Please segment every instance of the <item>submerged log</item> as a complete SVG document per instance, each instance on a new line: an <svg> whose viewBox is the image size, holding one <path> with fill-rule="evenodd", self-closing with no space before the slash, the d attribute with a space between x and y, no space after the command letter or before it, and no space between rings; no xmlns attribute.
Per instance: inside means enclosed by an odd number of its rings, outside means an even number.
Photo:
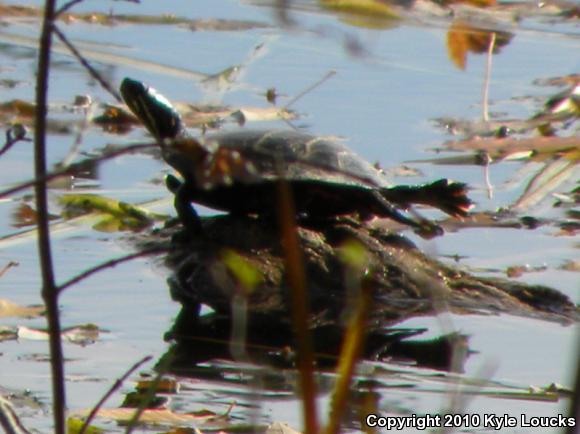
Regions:
<svg viewBox="0 0 580 434"><path fill-rule="evenodd" d="M310 300L310 316L308 320L318 345L317 351L335 353L340 347L342 329L360 283L361 273L343 261L339 253L346 244L355 242L363 246L367 263L366 269L372 270L371 287L373 300L368 325L370 347L367 355L393 342L385 328L412 317L447 312L462 314L510 314L569 324L580 320L580 309L567 296L552 288L498 278L480 277L425 255L408 239L383 228L351 219L341 219L297 228L306 272L306 283ZM291 342L290 299L285 270L285 261L279 232L271 220L226 215L203 219L203 237L188 240L178 228L167 228L157 232L155 240L146 243L166 246L170 252L165 258L165 264L174 272L169 280L172 297L183 305L183 310L169 337L179 340L202 334L208 339L226 339L231 327L232 303L246 302L249 339L260 344L286 345ZM243 290L238 279L224 261L224 252L234 252L248 266L257 271L262 280L251 291ZM216 313L199 318L200 304L210 306Z"/></svg>

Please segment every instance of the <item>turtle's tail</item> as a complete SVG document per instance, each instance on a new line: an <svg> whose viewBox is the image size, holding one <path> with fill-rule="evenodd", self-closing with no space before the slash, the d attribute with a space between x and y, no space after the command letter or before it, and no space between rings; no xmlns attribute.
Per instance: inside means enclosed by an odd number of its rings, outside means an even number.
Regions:
<svg viewBox="0 0 580 434"><path fill-rule="evenodd" d="M393 203L401 207L406 208L413 204L421 204L430 206L439 209L448 214L455 217L463 217L467 215L469 210L473 207L473 203L467 195L467 185L444 178L428 184L405 186L398 186L382 189L381 192L384 198Z"/></svg>

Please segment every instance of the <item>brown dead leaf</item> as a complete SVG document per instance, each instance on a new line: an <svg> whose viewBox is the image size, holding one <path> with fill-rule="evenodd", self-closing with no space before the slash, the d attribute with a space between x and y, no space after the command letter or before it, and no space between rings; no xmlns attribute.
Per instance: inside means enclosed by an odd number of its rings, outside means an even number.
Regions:
<svg viewBox="0 0 580 434"><path fill-rule="evenodd" d="M580 260L569 260L564 263L560 268L562 270L574 272L580 272Z"/></svg>
<svg viewBox="0 0 580 434"><path fill-rule="evenodd" d="M137 391L144 392L149 391L153 384L157 383L155 393L159 393L174 394L178 393L179 385L175 379L168 378L164 378L157 382L148 380L143 380L138 382L136 386Z"/></svg>
<svg viewBox="0 0 580 434"><path fill-rule="evenodd" d="M447 44L448 56L457 67L463 70L466 68L468 47L468 39L466 31L458 24L454 23L449 29L447 33Z"/></svg>
<svg viewBox="0 0 580 434"><path fill-rule="evenodd" d="M14 99L5 103L0 104L0 113L5 115L9 115L22 117L29 118L33 118L35 114L36 108L34 104L23 100L18 99Z"/></svg>
<svg viewBox="0 0 580 434"><path fill-rule="evenodd" d="M0 318L7 317L23 317L28 318L41 316L44 313L45 309L43 306L21 306L17 304L11 302L5 299L0 299Z"/></svg>
<svg viewBox="0 0 580 434"><path fill-rule="evenodd" d="M16 228L20 228L34 225L38 222L38 218L37 213L30 205L23 203L16 208L12 214L12 226Z"/></svg>
<svg viewBox="0 0 580 434"><path fill-rule="evenodd" d="M62 331L62 338L67 341L75 344L84 345L92 344L98 340L101 331L97 325L93 324L86 324L67 328Z"/></svg>
<svg viewBox="0 0 580 434"><path fill-rule="evenodd" d="M36 17L41 15L41 10L38 8L27 6L6 5L0 4L0 17L6 18L7 17Z"/></svg>
<svg viewBox="0 0 580 434"><path fill-rule="evenodd" d="M499 53L501 48L509 43L513 37L510 33L504 32L495 32L474 27L470 24L460 20L456 20L450 26L447 33L447 44L448 56L457 67L464 70L467 64L467 55L469 52L479 54L487 52L491 43L493 34L495 33L495 40L493 48L493 54Z"/></svg>
<svg viewBox="0 0 580 434"><path fill-rule="evenodd" d="M300 432L295 430L292 428L286 423L279 422L275 422L268 426L268 427L265 433L266 434L301 434Z"/></svg>
<svg viewBox="0 0 580 434"><path fill-rule="evenodd" d="M174 412L168 409L147 409L143 411L139 421L141 423L169 425L173 426L180 425L202 424L213 421L217 416L198 416L186 413L180 414ZM112 409L100 409L97 416L114 420L118 422L127 422L131 420L136 410L131 408L116 408ZM81 410L74 412L74 417L83 417L88 415L91 410ZM222 418L222 416L217 417Z"/></svg>
<svg viewBox="0 0 580 434"><path fill-rule="evenodd" d="M507 277L512 278L516 278L520 277L527 271L527 267L525 265L521 265L519 266L511 266L506 269L506 273Z"/></svg>
<svg viewBox="0 0 580 434"><path fill-rule="evenodd" d="M38 221L38 216L37 211L27 204L21 203L15 210L12 214L12 226L16 228L21 228L36 225ZM60 217L49 213L48 217L49 221L54 221Z"/></svg>
<svg viewBox="0 0 580 434"><path fill-rule="evenodd" d="M497 4L496 0L439 0L439 1L442 5L446 6L454 4L467 4L472 6L485 8L486 7L494 6Z"/></svg>
<svg viewBox="0 0 580 434"><path fill-rule="evenodd" d="M389 19L398 18L398 16L386 2L377 0L320 0L320 4L323 8L350 15L352 17L369 17L377 19Z"/></svg>
<svg viewBox="0 0 580 434"><path fill-rule="evenodd" d="M123 134L129 132L133 126L141 125L139 120L124 108L114 105L106 105L103 112L94 118L93 122L103 128L108 132L116 134Z"/></svg>

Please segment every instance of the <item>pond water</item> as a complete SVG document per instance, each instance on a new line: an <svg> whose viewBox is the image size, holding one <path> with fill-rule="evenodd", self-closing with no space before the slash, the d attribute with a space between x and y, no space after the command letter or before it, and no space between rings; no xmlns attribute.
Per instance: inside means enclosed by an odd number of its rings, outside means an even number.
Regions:
<svg viewBox="0 0 580 434"><path fill-rule="evenodd" d="M405 164L416 170L416 177L391 175L393 182L416 183L447 177L468 183L478 211L491 211L512 205L545 162L500 162L489 167L494 196L488 199L482 166L464 164L450 165L410 162L463 154L432 151L455 137L434 122L440 118L481 120L486 55L469 53L464 71L449 59L447 42L450 19L441 7L413 13L380 29L353 25L354 19L340 18L310 1L295 2L289 13L297 26L281 28L269 3L230 0L174 1L110 2L99 12L154 16L169 14L189 19L246 20L249 24L245 30L192 30L183 25L123 23L107 26L79 21L58 25L116 87L126 75L148 82L173 101L222 103L235 107L270 107L263 94L273 86L280 95L277 103L282 106L333 70L337 73L291 105L300 117L292 123L316 134L342 136L357 154L389 171ZM65 343L68 404L74 410L91 407L118 377L145 354L157 359L169 348L162 336L170 327L179 307L170 298L165 280L169 272L152 259L140 259L103 272L67 290L60 302L63 326L93 323L105 330L95 344L83 346ZM578 327L505 316L451 316L453 328L472 336L469 347L475 351L465 366L466 377L482 376L523 387L556 383L572 387L578 355ZM546 97L563 89L539 85L535 81L580 72L580 25L577 18L530 17L515 25L504 18L491 25L513 32L511 41L493 59L490 86L490 113L494 117L527 119L540 110ZM560 234L557 225L549 224L535 230L478 227L452 232L428 242L408 233L423 251L450 262L453 255L461 258L460 265L486 275L502 275L509 266L525 265L542 270L523 273L518 280L551 286L580 302L578 272L560 269L566 262L578 260L578 238ZM232 414L241 421L258 411L260 422L285 421L300 431L302 424L299 402L291 393L274 393L255 399L252 388L207 380L191 380L171 403L174 409L194 411L204 408L223 413L235 397L239 403ZM42 405L20 409L26 426L46 431L49 424L50 381L46 340L23 339L0 342L0 390L29 391ZM163 199L154 210L173 214L169 195L160 181L169 168L150 156L134 154L102 163L86 191L134 203ZM0 262L16 261L20 264L0 279L0 298L24 305L41 303L39 269L34 232L15 237L12 215L23 194L0 201ZM61 282L92 265L132 251L126 235L95 232L87 222L54 226L53 243L57 279ZM36 51L34 47L40 22L38 17L4 17L0 35L0 79L17 81L14 87L2 86L2 103L16 99L34 101ZM83 114L70 114L65 108L78 95L90 95L95 102L115 102L62 47L55 48L50 86L51 118L81 120ZM435 414L446 408L450 395L426 388L420 391L384 384L379 407L384 414L409 411ZM566 414L569 401L539 402L473 396L464 410L470 414L549 415ZM32 177L32 146L23 142L0 158L1 190ZM93 125L83 131L81 152L90 154L109 144L127 144L148 139L143 128L124 135L110 134ZM242 76L227 89L210 90L199 80L244 63ZM49 164L63 160L74 141L74 134L49 134ZM563 211L552 208L552 196L523 214L563 221ZM433 337L441 333L441 322L433 318L413 318L399 327L429 327ZM0 318L0 326L44 327L45 319ZM568 193L578 182L578 168L556 190ZM128 382L106 406L118 406L135 383ZM72 10L75 14L93 11L95 2L82 2ZM251 123L258 127L285 127L282 121ZM318 402L323 415L329 400L327 393ZM578 136L577 122L564 133ZM21 5L39 6L42 2L20 1ZM51 200L66 190L51 190ZM529 432L520 426L504 432ZM553 427L536 432L561 432ZM263 43L259 56L251 55ZM141 370L152 369L153 362Z"/></svg>

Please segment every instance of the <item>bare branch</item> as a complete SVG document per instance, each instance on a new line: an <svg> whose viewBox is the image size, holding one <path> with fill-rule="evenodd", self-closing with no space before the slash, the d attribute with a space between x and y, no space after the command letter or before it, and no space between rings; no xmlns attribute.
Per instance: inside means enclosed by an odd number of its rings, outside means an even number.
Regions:
<svg viewBox="0 0 580 434"><path fill-rule="evenodd" d="M88 71L89 75L93 78L109 93L119 102L123 102L119 94L99 73L88 61L76 48L60 30L55 24L52 29L56 35L66 47L70 50L72 54L81 64Z"/></svg>
<svg viewBox="0 0 580 434"><path fill-rule="evenodd" d="M25 428L22 424L11 403L0 395L0 425L4 430L6 434L30 434L30 431Z"/></svg>
<svg viewBox="0 0 580 434"><path fill-rule="evenodd" d="M7 197L30 188L34 186L38 183L46 183L56 178L63 176L74 174L74 165L69 166L69 167L46 174L41 178L30 180L0 192L0 198ZM158 145L150 143L138 143L121 148L121 149L110 152L94 159L95 162L100 162L112 159L122 155L128 154L133 152L151 148L158 147Z"/></svg>
<svg viewBox="0 0 580 434"><path fill-rule="evenodd" d="M131 418L128 422L126 427L125 434L131 434L148 405L151 403L162 379L165 374L174 361L174 354L171 349L164 358L162 362L157 367L157 374L146 389L138 407Z"/></svg>
<svg viewBox="0 0 580 434"><path fill-rule="evenodd" d="M146 356L131 367L121 378L117 379L111 387L99 401L89 414L78 434L84 434L89 427L91 423L107 400L111 397L114 392L118 390L131 374L135 371L142 365L152 359L152 356Z"/></svg>
<svg viewBox="0 0 580 434"><path fill-rule="evenodd" d="M168 250L167 248L159 247L153 247L155 248L148 249L133 253L109 260L87 270L68 280L57 287L57 291L60 293L69 287L87 278L96 273L105 269L110 268L125 262L131 261L131 260L146 256L164 252Z"/></svg>
<svg viewBox="0 0 580 434"><path fill-rule="evenodd" d="M53 407L54 429L56 434L66 434L65 416L66 400L66 394L64 374L64 362L61 337L61 328L59 315L58 296L55 283L49 227L46 176L46 133L48 93L53 22L56 4L56 0L46 0L45 3L39 47L36 91L35 134L34 147L35 179L39 181L35 183L36 205L38 216L37 228L38 232L38 245L39 259L42 278L42 297L46 306L49 335L50 360L53 400Z"/></svg>
<svg viewBox="0 0 580 434"><path fill-rule="evenodd" d="M6 132L6 141L4 145L0 150L0 157L6 152L14 145L18 142L23 141L31 142L32 140L26 137L26 131L25 127L20 124L16 124L9 128Z"/></svg>

